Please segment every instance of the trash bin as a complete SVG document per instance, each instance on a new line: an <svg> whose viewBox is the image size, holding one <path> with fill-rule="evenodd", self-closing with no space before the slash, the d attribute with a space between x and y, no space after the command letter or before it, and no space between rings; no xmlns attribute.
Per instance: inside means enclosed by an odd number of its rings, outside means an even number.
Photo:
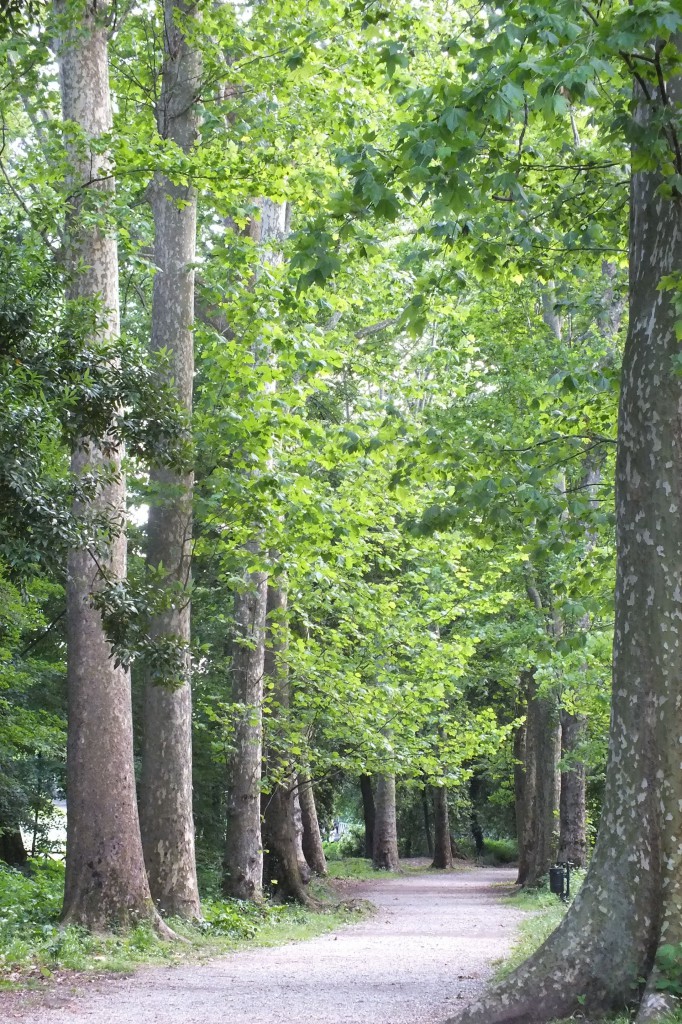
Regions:
<svg viewBox="0 0 682 1024"><path fill-rule="evenodd" d="M549 869L549 883L550 891L558 896L563 897L565 893L566 877L566 871L564 866L557 865Z"/></svg>

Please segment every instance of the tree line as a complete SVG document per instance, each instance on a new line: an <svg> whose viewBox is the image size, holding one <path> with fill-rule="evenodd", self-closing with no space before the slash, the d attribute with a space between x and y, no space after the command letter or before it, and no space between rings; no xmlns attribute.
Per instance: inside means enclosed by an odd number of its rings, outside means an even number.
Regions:
<svg viewBox="0 0 682 1024"><path fill-rule="evenodd" d="M399 822L421 813L436 867L452 866L451 833L469 829L472 811L492 830L517 834L520 884L537 885L557 858L585 865L599 827L585 886L559 930L533 958L458 1021L545 1021L586 1006L594 1014L639 1001L641 1021L659 1019L676 998L661 981L660 948L678 948L677 625L682 565L677 525L679 483L680 15L673 2L587 4L561 0L493 7L431 3L225 4L171 0L147 6L60 1L2 8L0 37L2 85L0 351L0 857L20 865L57 788L67 793L68 816L63 920L99 932L146 922L170 939L172 917L201 920L198 874L212 863L227 896L260 901L265 888L310 905L309 877L325 870L320 823L352 791L376 868L398 867Z"/></svg>

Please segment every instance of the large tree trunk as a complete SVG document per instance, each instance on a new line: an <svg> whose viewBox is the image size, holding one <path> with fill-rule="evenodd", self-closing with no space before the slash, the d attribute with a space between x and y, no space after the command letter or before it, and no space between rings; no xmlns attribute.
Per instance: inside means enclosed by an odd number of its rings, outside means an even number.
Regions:
<svg viewBox="0 0 682 1024"><path fill-rule="evenodd" d="M261 898L263 877L263 854L260 822L263 738L262 720L263 676L277 671L277 653L271 643L269 653L265 648L268 599L275 600L267 585L267 573L250 573L246 587L235 595L236 644L233 662L236 701L244 704L248 714L238 723L234 756L231 763L228 797L228 821L226 854L224 864L224 889L226 894L241 898ZM268 250L267 245L282 239L286 232L286 205L262 198L257 202L261 218L252 220L249 236L262 247L262 262L272 264L279 262L279 254ZM290 864L289 846L292 821L284 822L295 813L293 803L281 795L275 800L267 800L264 806L270 808L271 823L268 830L271 844L276 845L286 832L287 851L281 863ZM257 524L252 536L245 546L252 555L263 558L263 532ZM258 342L254 348L253 357L256 362L269 360L273 355ZM304 862L300 837L295 834L296 858L303 868ZM281 593L286 607L286 593L282 589Z"/></svg>
<svg viewBox="0 0 682 1024"><path fill-rule="evenodd" d="M682 265L682 206L678 194L669 199L659 191L660 175L641 170L632 177L630 231L630 320L622 373L616 478L617 560L612 709L604 803L597 842L585 883L563 922L536 954L493 990L454 1019L460 1024L540 1024L580 1011L592 1017L636 1000L643 980L648 978L639 1011L639 1022L662 1021L666 1011L679 1003L675 997L656 989L657 969L653 967L658 946L682 942L680 895L682 872L682 780L679 739L682 734L682 703L679 693L682 659L677 627L682 615L682 538L677 505L682 489L682 379L674 367L678 354L676 292L659 287L667 275L677 275ZM637 120L650 126L660 98L651 84L652 100L645 103L638 86ZM682 83L678 77L667 84L667 104L682 102Z"/></svg>
<svg viewBox="0 0 682 1024"><path fill-rule="evenodd" d="M535 887L547 876L549 869L556 859L558 840L558 823L560 778L559 767L561 740L559 713L556 700L550 695L539 695L534 681L531 677L529 697L526 737L526 778L533 772L532 794L532 806L528 807L530 817L524 850L524 857L527 862L527 872L523 884L529 887Z"/></svg>
<svg viewBox="0 0 682 1024"><path fill-rule="evenodd" d="M153 900L164 914L191 919L201 917L196 871L192 791L192 730L190 638L190 604L193 473L155 466L150 473L152 496L149 515L147 556L150 568L164 572L162 585L173 591L169 608L152 617L150 636L161 643L167 639L176 644L182 664L170 680L150 665L147 675L144 699L143 765L140 808L144 854ZM162 175L157 175L151 189L155 231L155 266L152 313L152 351L166 350L170 355L169 372L180 405L191 417L194 361L193 356L194 269L196 226L196 194L190 186L176 185ZM197 122L195 99L199 85L200 65L198 54L189 45L174 16L186 19L194 8L181 0L166 0L164 12L164 60L160 98L157 110L159 135L172 140L187 153L195 140Z"/></svg>
<svg viewBox="0 0 682 1024"><path fill-rule="evenodd" d="M322 876L327 873L327 868L320 830L312 781L304 776L299 776L298 783L298 789L303 829L303 852L310 869L317 874Z"/></svg>
<svg viewBox="0 0 682 1024"><path fill-rule="evenodd" d="M439 869L448 869L453 867L453 858L449 824L448 797L447 789L443 786L433 787L434 829L434 850L432 867Z"/></svg>
<svg viewBox="0 0 682 1024"><path fill-rule="evenodd" d="M586 725L586 718L561 710L561 747L562 757L567 762L561 773L560 802L560 827L558 861L569 862L580 867L585 867L587 854L585 798L586 794L586 774L585 765L575 758L575 752L578 748Z"/></svg>
<svg viewBox="0 0 682 1024"><path fill-rule="evenodd" d="M522 673L521 682L528 699L526 723L515 739L515 759L524 763L515 765L515 785L517 797L517 828L519 847L519 867L517 883L533 887L538 885L547 874L556 857L558 838L558 822L560 777L558 768L561 739L558 708L552 695L538 696L533 670Z"/></svg>
<svg viewBox="0 0 682 1024"><path fill-rule="evenodd" d="M376 813L374 835L373 863L375 868L394 871L399 871L399 862L397 840L396 798L395 775L377 775L376 779L375 792L375 809Z"/></svg>
<svg viewBox="0 0 682 1024"><path fill-rule="evenodd" d="M228 776L226 845L223 869L223 889L226 895L240 899L260 899L262 894L263 856L261 829L262 711L265 650L265 628L268 590L266 572L258 571L247 574L243 588L235 594L235 633L232 663L233 699L239 710L235 728ZM246 546L257 553L260 547L255 539Z"/></svg>
<svg viewBox="0 0 682 1024"><path fill-rule="evenodd" d="M532 810L534 802L533 790L535 779L535 770L526 749L526 723L516 729L513 742L515 809L516 826L519 857L516 884L523 885L528 875L533 826L532 821Z"/></svg>
<svg viewBox="0 0 682 1024"><path fill-rule="evenodd" d="M360 784L363 807L363 813L365 832L365 857L372 860L374 853L374 836L376 815L373 789L371 776L365 775L360 775Z"/></svg>
<svg viewBox="0 0 682 1024"><path fill-rule="evenodd" d="M310 879L310 869L303 855L302 838L303 829L296 780L287 773L282 780L274 783L269 794L263 798L266 857L266 875L268 882L276 884L278 898L293 899L305 904L311 902L304 887ZM286 632L287 593L282 586L270 586L268 590L267 607L268 621L265 660L265 674L272 685L272 693L278 712L286 717L290 702L288 670L281 660L287 645ZM276 770L280 765L270 765Z"/></svg>
<svg viewBox="0 0 682 1024"><path fill-rule="evenodd" d="M110 581L126 579L125 482L120 466L120 453L106 455L91 441L82 441L73 452L72 468L76 478L109 470L115 474L93 500L93 509L112 519L112 535L104 551L74 550L69 554L67 572L68 699L69 709L67 765L68 810L66 880L62 920L100 932L149 920L162 927L152 903L142 853L134 778L130 679L128 671L116 665L92 596L102 584L101 566ZM63 120L77 124L85 143L69 145L71 203L66 222L68 265L72 276L66 298L98 300L105 312L106 324L90 342L95 348L103 338L117 337L119 330L117 245L110 228L96 223L92 209L82 216L90 195L106 200L115 191L106 156L96 142L113 127L108 78L106 5L88 0L58 43ZM69 4L58 0L54 6L63 26L68 22Z"/></svg>

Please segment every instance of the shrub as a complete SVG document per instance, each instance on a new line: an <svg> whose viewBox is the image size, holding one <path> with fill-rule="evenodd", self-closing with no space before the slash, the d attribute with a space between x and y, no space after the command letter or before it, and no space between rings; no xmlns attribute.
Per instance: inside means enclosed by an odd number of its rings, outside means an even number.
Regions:
<svg viewBox="0 0 682 1024"><path fill-rule="evenodd" d="M340 838L337 843L341 858L363 857L365 852L365 833L364 826L360 824L352 824L348 829Z"/></svg>

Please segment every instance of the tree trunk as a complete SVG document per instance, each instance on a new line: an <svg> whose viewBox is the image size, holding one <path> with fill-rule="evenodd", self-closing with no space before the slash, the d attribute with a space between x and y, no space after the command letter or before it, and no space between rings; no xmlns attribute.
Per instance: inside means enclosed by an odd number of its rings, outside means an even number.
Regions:
<svg viewBox="0 0 682 1024"><path fill-rule="evenodd" d="M533 804L533 787L535 778L534 765L530 762L526 747L526 723L515 729L513 744L514 771L515 811L517 839L519 854L518 872L516 884L523 885L528 875L529 865L529 845L532 832L532 820L531 811Z"/></svg>
<svg viewBox="0 0 682 1024"><path fill-rule="evenodd" d="M299 776L298 789L303 828L303 851L310 869L318 875L323 876L327 874L327 868L319 824L312 781L304 776Z"/></svg>
<svg viewBox="0 0 682 1024"><path fill-rule="evenodd" d="M141 798L140 809L144 854L153 900L164 914L193 919L201 916L196 870L192 791L192 722L190 638L190 605L193 473L155 466L150 473L152 498L149 516L147 557L150 568L164 571L163 584L172 594L169 608L152 617L149 630L152 640L176 644L182 664L170 680L151 663L145 684ZM196 194L190 186L176 185L162 175L157 175L151 189L155 231L155 266L152 312L152 351L166 350L171 356L168 371L176 391L179 404L191 418L194 364L193 353L194 270L196 227ZM176 11L186 20L193 8L182 0L166 0L164 14L164 59L160 99L157 109L159 135L172 140L186 153L195 141L197 122L195 99L199 85L200 65L198 54L192 50L175 20Z"/></svg>
<svg viewBox="0 0 682 1024"><path fill-rule="evenodd" d="M229 768L227 803L227 830L223 877L223 889L226 895L240 899L260 899L262 895L263 851L262 847L260 794L262 770L262 712L265 647L265 625L267 605L267 574L259 571L247 574L244 588L235 594L235 631L232 667L234 701L239 707ZM259 549L258 541L247 543L247 549Z"/></svg>
<svg viewBox="0 0 682 1024"><path fill-rule="evenodd" d="M267 867L266 876L270 884L276 883L278 899L293 899L304 904L311 903L304 887L310 879L310 869L303 855L302 838L303 831L297 786L292 775L287 775L280 781L274 783L270 792L263 799L266 858ZM270 586L267 595L268 626L265 659L265 674L273 686L273 697L280 713L286 716L290 701L288 672L281 657L287 646L286 629L287 594L285 588Z"/></svg>
<svg viewBox="0 0 682 1024"><path fill-rule="evenodd" d="M23 840L21 832L18 828L12 827L0 827L0 860L13 867L21 868L27 863L28 855Z"/></svg>
<svg viewBox="0 0 682 1024"><path fill-rule="evenodd" d="M434 849L431 825L429 803L427 789L426 785L421 788L421 800L424 822L424 826L427 849L428 856L432 858L434 854Z"/></svg>
<svg viewBox="0 0 682 1024"><path fill-rule="evenodd" d="M560 776L558 767L561 741L559 714L555 699L551 695L539 696L531 675L526 736L526 779L533 775L532 790L532 802L527 805L528 817L524 854L527 870L523 884L529 887L535 887L547 876L549 869L556 859L558 840L558 824Z"/></svg>
<svg viewBox="0 0 682 1024"><path fill-rule="evenodd" d="M266 877L269 884L276 887L275 895L279 901L292 900L307 905L312 903L305 887L310 877L310 870L306 864L303 874L295 821L296 812L294 806L295 789L284 784L276 784L270 794L264 795L263 802L264 830L264 844L266 848Z"/></svg>
<svg viewBox="0 0 682 1024"><path fill-rule="evenodd" d="M439 869L448 869L453 867L453 858L450 834L448 804L448 792L444 786L433 787L434 831L434 853L432 867Z"/></svg>
<svg viewBox="0 0 682 1024"><path fill-rule="evenodd" d="M377 775L376 779L375 798L375 815L373 862L375 868L396 871L400 868L399 862L397 840L395 775Z"/></svg>
<svg viewBox="0 0 682 1024"><path fill-rule="evenodd" d="M583 716L576 716L562 709L561 714L561 740L562 758L567 759L567 766L561 771L560 804L560 830L558 860L562 862L568 862L583 868L586 863L586 816L585 805L586 773L584 764L574 759L573 755L579 744L587 722Z"/></svg>
<svg viewBox="0 0 682 1024"><path fill-rule="evenodd" d="M678 685L682 675L682 653L677 624L682 617L682 546L677 503L682 492L682 380L674 366L678 356L676 292L660 287L667 275L677 275L682 264L682 205L676 193L670 199L660 192L661 176L651 171L639 171L632 176L630 215L630 320L622 373L616 475L617 563L612 708L604 802L598 838L585 883L561 925L529 961L455 1019L461 1024L539 1024L579 1011L591 1017L636 1001L646 978L638 1022L660 1021L680 1000L655 988L659 976L653 962L660 944L678 945L682 940L681 889L682 883L682 774L679 769L682 711ZM638 86L636 117L642 127L654 125L662 99L651 84L652 99L645 102ZM682 82L679 77L668 82L666 106L682 102Z"/></svg>
<svg viewBox="0 0 682 1024"><path fill-rule="evenodd" d="M372 786L372 780L370 776L366 775L360 776L360 784L363 807L363 814L365 830L365 858L372 859L374 855L374 841L375 821L376 817L374 796Z"/></svg>
<svg viewBox="0 0 682 1024"><path fill-rule="evenodd" d="M90 511L108 515L113 529L105 547L71 551L67 568L67 660L69 712L67 762L68 809L66 879L62 920L98 932L130 926L146 919L167 932L154 910L144 866L134 779L130 672L115 664L99 613L93 605L92 596L103 584L100 566L110 581L126 579L125 480L121 472L120 451L106 455L91 441L83 441L73 450L72 469L76 479L109 470L113 475L93 500ZM114 196L114 184L106 154L101 153L96 141L113 128L108 71L106 5L88 1L79 11L79 17L57 42L63 119L77 124L85 144L69 144L71 204L66 217L67 262L72 276L66 299L99 301L107 322L91 340L92 347L119 334L117 245L110 229L96 223L92 210L81 216L92 195L103 201ZM54 9L64 25L70 9L64 0L57 0Z"/></svg>

